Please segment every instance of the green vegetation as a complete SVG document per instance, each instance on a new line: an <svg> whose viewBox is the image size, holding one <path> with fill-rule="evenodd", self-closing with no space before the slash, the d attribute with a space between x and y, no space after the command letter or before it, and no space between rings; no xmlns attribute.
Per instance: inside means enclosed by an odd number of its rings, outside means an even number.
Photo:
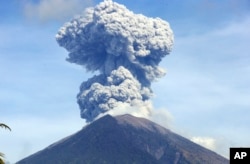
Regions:
<svg viewBox="0 0 250 164"><path fill-rule="evenodd" d="M11 128L5 124L1 123L0 122L0 127L3 128L7 129L11 131Z"/></svg>
<svg viewBox="0 0 250 164"><path fill-rule="evenodd" d="M0 122L0 127L3 128L7 129L11 131L11 128L5 124L1 123ZM4 164L4 154L0 152L0 164Z"/></svg>
<svg viewBox="0 0 250 164"><path fill-rule="evenodd" d="M4 164L4 159L3 161L4 155L4 154L0 152L0 164Z"/></svg>

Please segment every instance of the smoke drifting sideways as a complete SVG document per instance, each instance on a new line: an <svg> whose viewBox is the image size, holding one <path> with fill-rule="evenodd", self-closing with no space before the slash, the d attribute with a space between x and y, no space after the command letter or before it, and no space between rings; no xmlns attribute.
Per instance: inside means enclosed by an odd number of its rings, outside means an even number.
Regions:
<svg viewBox="0 0 250 164"><path fill-rule="evenodd" d="M165 75L165 71L158 66L163 57L170 53L173 45L173 33L168 23L160 18L149 18L139 14L135 14L124 6L110 0L106 0L96 6L91 8L86 9L84 14L75 18L61 27L56 36L57 43L69 52L67 61L73 63L78 64L86 68L87 71L96 72L94 76L81 84L80 91L77 96L77 101L81 111L81 117L88 122L92 121L100 115L108 113L115 113L119 110L124 109L126 113L135 113L147 116L151 114L152 108L150 97L152 96L151 83L152 82Z"/></svg>

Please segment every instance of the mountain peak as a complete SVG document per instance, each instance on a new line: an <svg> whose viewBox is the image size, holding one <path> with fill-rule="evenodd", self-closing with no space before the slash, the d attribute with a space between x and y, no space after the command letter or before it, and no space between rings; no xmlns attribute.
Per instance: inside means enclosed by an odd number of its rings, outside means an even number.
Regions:
<svg viewBox="0 0 250 164"><path fill-rule="evenodd" d="M192 142L187 139L164 128L159 125L144 118L139 118L127 114L114 117L107 115L86 126L78 132L32 155L16 163L19 164L52 164L59 163L66 164L70 163L75 164L80 164L84 163L91 164L101 164L105 163L114 164L118 163L123 164L137 163L140 164L170 164L177 163L184 164L193 163L212 164L210 163L223 164L227 164L228 160L217 154Z"/></svg>
<svg viewBox="0 0 250 164"><path fill-rule="evenodd" d="M166 134L170 131L161 126L144 118L138 117L137 117L127 114L124 115L120 115L115 117L116 121L117 119L118 124L125 125L127 125L132 126L138 129L143 129L148 130L152 132L158 132L156 133Z"/></svg>

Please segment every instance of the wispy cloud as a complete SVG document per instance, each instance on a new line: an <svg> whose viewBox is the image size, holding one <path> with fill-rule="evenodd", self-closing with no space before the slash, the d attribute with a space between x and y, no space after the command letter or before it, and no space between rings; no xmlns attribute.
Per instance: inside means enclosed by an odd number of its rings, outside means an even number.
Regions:
<svg viewBox="0 0 250 164"><path fill-rule="evenodd" d="M163 61L165 67L169 70L165 78L157 83L155 92L157 97L156 101L169 95L171 100L175 99L179 101L183 99L186 103L191 101L188 101L194 99L196 104L202 101L195 101L206 97L204 104L213 104L217 102L221 104L230 103L249 104L246 98L249 94L249 84L250 78L245 75L249 74L249 64L248 45L250 36L249 31L247 28L250 23L249 18L241 22L233 22L224 28L198 35L196 34L183 37L177 37L173 53ZM218 96L222 96L219 98L227 98L218 100ZM164 96L157 95L163 93ZM208 100L213 100L212 103Z"/></svg>
<svg viewBox="0 0 250 164"><path fill-rule="evenodd" d="M38 20L42 22L53 21L60 21L71 18L72 17L76 14L78 13L80 14L84 9L85 8L91 5L92 5L92 0L45 0L41 0L37 3L35 3L31 1L29 1L25 4L24 9L25 16L32 19Z"/></svg>
<svg viewBox="0 0 250 164"><path fill-rule="evenodd" d="M168 69L167 75L152 87L156 95L154 100L154 104L167 107L170 112L175 118L175 123L178 132L184 129L189 132L190 136L211 136L216 140L220 137L226 137L221 147L217 152L225 155L225 150L234 145L243 146L243 139L246 143L248 140L246 136L250 136L245 125L250 123L248 118L250 113L248 109L250 108L250 88L249 65L250 57L248 53L250 38L249 30L247 28L250 24L249 18L238 21L233 21L218 29L198 34L196 33L189 33L188 35L176 37L175 42L175 46L172 54L163 61L163 65ZM244 134L240 140L238 134ZM207 143L208 139L199 141ZM229 132L234 130L234 135ZM234 141L233 145L230 141Z"/></svg>
<svg viewBox="0 0 250 164"><path fill-rule="evenodd" d="M216 140L214 138L208 137L202 137L198 136L200 137L192 137L191 140L192 141L209 149L214 151L215 149L216 151Z"/></svg>

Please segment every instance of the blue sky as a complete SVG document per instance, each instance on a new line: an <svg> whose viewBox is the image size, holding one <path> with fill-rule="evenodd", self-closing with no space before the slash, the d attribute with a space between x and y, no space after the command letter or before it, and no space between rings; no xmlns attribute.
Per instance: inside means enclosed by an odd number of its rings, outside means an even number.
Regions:
<svg viewBox="0 0 250 164"><path fill-rule="evenodd" d="M167 75L152 86L154 92L153 103L156 111L166 111L171 119L165 122L158 120L161 124L168 126L174 131L182 135L208 147L223 155L228 156L229 147L250 147L250 131L249 127L250 121L250 57L249 53L250 33L250 2L246 0L223 0L219 2L215 0L190 0L186 1L176 0L160 0L156 1L144 0L131 1L117 0L116 2L126 5L129 10L152 17L159 17L169 22L174 32L175 38L175 43L172 53L163 60L161 64L167 71ZM59 28L75 14L80 13L85 7L94 5L101 1L81 0L74 0L70 1L62 0L14 0L0 2L0 110L0 122L6 123L12 128L12 132L1 130L1 152L5 153L7 160L13 162L44 148L50 144L79 130L85 125L85 121L81 119L76 101L76 95L81 82L92 76L79 66L66 62L67 52L56 44L55 35Z"/></svg>

